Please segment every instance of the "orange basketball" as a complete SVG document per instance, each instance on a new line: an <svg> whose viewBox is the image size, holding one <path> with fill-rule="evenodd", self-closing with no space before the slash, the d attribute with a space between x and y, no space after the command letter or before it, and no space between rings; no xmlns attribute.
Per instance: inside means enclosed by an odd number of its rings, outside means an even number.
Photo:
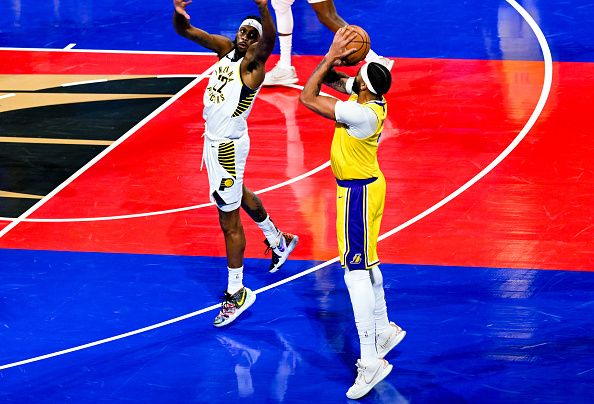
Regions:
<svg viewBox="0 0 594 404"><path fill-rule="evenodd" d="M356 49L356 51L345 58L344 57L344 62L349 65L354 65L358 63L364 59L367 55L370 49L370 38L368 34L364 29L359 26L353 25L348 26L352 28L357 32L357 36L346 45L346 49Z"/></svg>

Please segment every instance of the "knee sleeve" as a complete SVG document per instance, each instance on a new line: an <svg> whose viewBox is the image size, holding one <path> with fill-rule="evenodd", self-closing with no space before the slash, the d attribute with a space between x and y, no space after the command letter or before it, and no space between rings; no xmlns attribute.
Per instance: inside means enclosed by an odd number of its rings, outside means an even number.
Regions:
<svg viewBox="0 0 594 404"><path fill-rule="evenodd" d="M378 266L374 266L370 271L372 284L375 298L374 315L376 330L378 334L388 329L390 325L387 313L387 306L385 298L385 292L383 286L383 276Z"/></svg>
<svg viewBox="0 0 594 404"><path fill-rule="evenodd" d="M353 271L345 270L344 280L350 295L354 310L356 321L360 318L365 317L372 314L375 300L373 288L368 270L355 270Z"/></svg>
<svg viewBox="0 0 594 404"><path fill-rule="evenodd" d="M353 309L355 321L362 347L361 355L364 360L374 356L375 352L375 334L374 307L375 298L368 270L355 270L353 271L346 271L344 278L350 297ZM364 345L373 347L368 349L364 348Z"/></svg>
<svg viewBox="0 0 594 404"><path fill-rule="evenodd" d="M384 288L383 287L383 277L382 273L377 265L370 269L371 280L374 287Z"/></svg>

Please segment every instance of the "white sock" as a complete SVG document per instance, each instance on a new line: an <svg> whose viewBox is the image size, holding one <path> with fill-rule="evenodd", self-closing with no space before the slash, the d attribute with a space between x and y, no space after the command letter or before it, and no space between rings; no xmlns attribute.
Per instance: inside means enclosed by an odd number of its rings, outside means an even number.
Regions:
<svg viewBox="0 0 594 404"><path fill-rule="evenodd" d="M290 35L285 35L279 36L280 50L280 56L279 65L286 68L290 67L292 64L291 58L292 50L292 34Z"/></svg>
<svg viewBox="0 0 594 404"><path fill-rule="evenodd" d="M235 293L240 290L243 286L242 279L243 281L243 266L239 268L228 268L228 282L227 293L231 294L231 295Z"/></svg>
<svg viewBox="0 0 594 404"><path fill-rule="evenodd" d="M292 36L294 25L292 10L291 5L284 1L272 1L272 5L275 11L275 14L277 26L277 32L280 34L289 34L287 35L279 35L280 51L280 57L279 64L283 67L291 67Z"/></svg>
<svg viewBox="0 0 594 404"><path fill-rule="evenodd" d="M377 360L377 354L375 346L375 329L374 312L375 298L369 272L366 270L354 270L352 271L346 270L344 277L347 288L349 292L360 342L361 356L361 361L364 366L368 365Z"/></svg>
<svg viewBox="0 0 594 404"><path fill-rule="evenodd" d="M271 220L268 215L265 220L261 222L255 222L258 226L263 232L271 247L276 247L280 240L281 233L276 227Z"/></svg>
<svg viewBox="0 0 594 404"><path fill-rule="evenodd" d="M371 279L375 298L374 315L376 334L378 335L390 328L387 312L387 307L385 299L385 294L383 286L383 276L378 266L374 266L371 270Z"/></svg>
<svg viewBox="0 0 594 404"><path fill-rule="evenodd" d="M371 49L368 52L367 56L365 57L365 61L367 62L371 62L378 59L380 56Z"/></svg>

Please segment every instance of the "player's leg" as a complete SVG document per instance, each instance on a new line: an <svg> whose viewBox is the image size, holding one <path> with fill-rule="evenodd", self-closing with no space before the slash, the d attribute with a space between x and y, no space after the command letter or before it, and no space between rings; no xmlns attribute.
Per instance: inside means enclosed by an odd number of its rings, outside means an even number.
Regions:
<svg viewBox="0 0 594 404"><path fill-rule="evenodd" d="M314 10L319 21L333 32L335 33L338 29L349 24L338 14L333 0L308 0L308 2Z"/></svg>
<svg viewBox="0 0 594 404"><path fill-rule="evenodd" d="M353 399L362 397L391 372L392 366L386 360L377 358L374 311L375 305L375 296L370 274L366 264L368 260L366 249L366 230L367 195L365 187L360 185L344 187L339 185L337 189L337 236L341 263L345 268L344 280L348 290L352 306L360 344L360 358L357 362L358 375L354 383L347 392L347 397Z"/></svg>
<svg viewBox="0 0 594 404"><path fill-rule="evenodd" d="M227 292L233 294L243 287L242 279L244 275L235 269L243 269L243 259L246 242L244 230L240 219L239 208L228 212L224 211L219 208L218 210L220 226L224 236L226 251L227 263L231 275L231 270L238 276L234 276L232 281L230 276Z"/></svg>
<svg viewBox="0 0 594 404"><path fill-rule="evenodd" d="M255 301L256 296L251 290L243 285L243 259L246 242L243 227L240 218L239 207L229 212L219 209L219 222L224 235L225 240L228 270L228 282L227 289L224 295L221 310L215 319L213 324L218 327L227 325L233 321Z"/></svg>
<svg viewBox="0 0 594 404"><path fill-rule="evenodd" d="M367 255L372 266L370 270L371 278L375 299L374 314L376 337L376 348L378 358L384 358L394 347L400 343L407 333L393 322L389 322L383 281L383 275L380 269L377 248L377 242L384 210L385 200L386 185L384 176L382 174L377 180L367 186L368 196L368 204L367 221L369 234L367 250Z"/></svg>
<svg viewBox="0 0 594 404"><path fill-rule="evenodd" d="M221 310L214 320L214 325L218 327L228 325L233 321L254 302L256 297L254 293L243 285L243 258L245 247L245 236L239 213L239 208L241 204L243 183L243 174L249 148L249 137L245 136L244 138L222 142L214 142L205 137L204 152L204 161L207 167L211 199L218 207L220 227L224 235L226 249L228 273L228 284L223 298Z"/></svg>
<svg viewBox="0 0 594 404"><path fill-rule="evenodd" d="M348 24L337 12L335 5L333 0L308 0L315 12L319 21L333 32L335 33L338 29ZM370 49L365 59L366 62L377 62L382 64L390 70L392 69L394 62L393 60L380 56L371 49Z"/></svg>
<svg viewBox="0 0 594 404"><path fill-rule="evenodd" d="M395 323L388 320L386 300L385 299L385 292L383 286L383 275L378 266L375 266L370 270L375 300L374 311L374 316L376 331L376 349L378 358L383 358L396 346L403 340L407 332Z"/></svg>
<svg viewBox="0 0 594 404"><path fill-rule="evenodd" d="M298 236L290 233L282 232L276 227L270 218L265 209L260 198L244 185L243 188L242 207L246 212L254 221L262 231L265 237L265 243L272 252L272 259L269 270L272 273L279 270L296 246L299 240Z"/></svg>
<svg viewBox="0 0 594 404"><path fill-rule="evenodd" d="M295 0L272 0L271 3L275 12L280 50L280 57L279 61L272 70L267 73L264 80L263 85L276 85L293 84L298 81L296 73L291 61L293 31L294 23L292 11L292 5Z"/></svg>

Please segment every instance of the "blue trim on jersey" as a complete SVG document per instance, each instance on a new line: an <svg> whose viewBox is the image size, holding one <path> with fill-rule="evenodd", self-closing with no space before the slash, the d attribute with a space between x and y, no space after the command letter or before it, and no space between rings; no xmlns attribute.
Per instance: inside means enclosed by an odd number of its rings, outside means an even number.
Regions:
<svg viewBox="0 0 594 404"><path fill-rule="evenodd" d="M372 178L362 179L357 179L341 180L337 178L336 180L338 185L345 188L359 187L370 184L377 180L377 177L370 177Z"/></svg>
<svg viewBox="0 0 594 404"><path fill-rule="evenodd" d="M348 268L352 270L362 269L366 269L367 258L366 255L366 236L365 232L366 228L365 199L365 185L361 186L352 186L349 190L350 195L347 201L348 205L346 209L348 211L347 234L348 245L349 247L345 257L345 263Z"/></svg>

